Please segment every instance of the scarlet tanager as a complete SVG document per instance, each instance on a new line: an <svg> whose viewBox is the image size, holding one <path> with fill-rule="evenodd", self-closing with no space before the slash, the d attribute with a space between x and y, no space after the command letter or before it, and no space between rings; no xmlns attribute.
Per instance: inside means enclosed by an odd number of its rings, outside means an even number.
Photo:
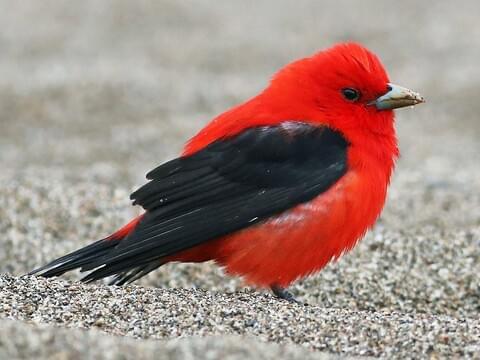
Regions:
<svg viewBox="0 0 480 360"><path fill-rule="evenodd" d="M247 283L261 288L269 287L277 297L293 301L293 297L285 288L294 281L314 273L352 248L375 222L383 207L395 161L399 154L394 124L393 109L425 102L419 94L391 83L383 66L375 54L356 43L344 43L291 63L275 74L269 85L258 95L216 117L185 145L182 155L159 166L147 174L148 182L130 195L134 205L141 205L145 212L111 235L51 262L32 272L47 277L57 276L76 268L91 272L81 280L89 282L114 275L111 284L122 285L136 280L168 262L201 262L213 260L230 274L241 276Z"/></svg>

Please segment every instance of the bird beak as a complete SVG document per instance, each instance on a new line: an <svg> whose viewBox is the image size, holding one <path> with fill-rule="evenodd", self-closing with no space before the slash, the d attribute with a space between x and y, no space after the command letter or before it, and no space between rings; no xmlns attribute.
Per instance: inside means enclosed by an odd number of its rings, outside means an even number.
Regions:
<svg viewBox="0 0 480 360"><path fill-rule="evenodd" d="M371 105L375 105L378 110L390 110L403 107L409 106L413 106L420 103L424 103L425 99L419 94L413 91L403 87L389 83L388 86L388 92L378 98L374 101L369 104Z"/></svg>

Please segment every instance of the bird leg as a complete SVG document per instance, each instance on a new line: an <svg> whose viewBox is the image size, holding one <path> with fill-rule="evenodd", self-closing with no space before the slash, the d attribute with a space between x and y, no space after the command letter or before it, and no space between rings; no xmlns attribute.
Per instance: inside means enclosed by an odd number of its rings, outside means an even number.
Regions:
<svg viewBox="0 0 480 360"><path fill-rule="evenodd" d="M280 299L281 299L285 300L291 303L301 304L301 302L295 299L294 295L285 289L277 285L273 285L270 287L274 295Z"/></svg>

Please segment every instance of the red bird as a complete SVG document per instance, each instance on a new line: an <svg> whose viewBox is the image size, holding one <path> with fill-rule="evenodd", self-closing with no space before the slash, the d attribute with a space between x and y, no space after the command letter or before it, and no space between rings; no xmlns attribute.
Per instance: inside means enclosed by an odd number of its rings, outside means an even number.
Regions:
<svg viewBox="0 0 480 360"><path fill-rule="evenodd" d="M260 287L270 287L279 298L295 301L285 288L294 281L320 270L328 263L352 248L375 222L384 206L387 190L398 153L393 109L425 102L419 94L390 83L386 71L377 56L359 44L347 43L338 45L287 65L274 76L268 87L255 97L215 118L187 143L181 156L161 165L146 175L150 181L131 195L134 204L145 208L144 213L110 236L62 257L32 272L48 277L60 275L73 269L92 270L82 281L88 282L115 275L111 283L120 285L134 281L168 262L200 262L213 260L231 274L241 276L247 283Z"/></svg>

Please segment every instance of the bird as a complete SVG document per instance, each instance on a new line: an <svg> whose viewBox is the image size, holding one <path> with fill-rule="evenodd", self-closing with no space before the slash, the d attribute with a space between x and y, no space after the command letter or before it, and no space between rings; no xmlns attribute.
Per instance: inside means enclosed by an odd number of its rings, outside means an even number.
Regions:
<svg viewBox="0 0 480 360"><path fill-rule="evenodd" d="M89 273L80 280L86 283L109 277L111 285L122 285L133 282L169 262L203 262L212 260L228 274L242 278L244 283L260 289L270 289L276 297L293 302L297 301L288 288L294 282L316 273L354 247L377 220L384 206L388 188L399 152L395 127L394 109L413 106L426 101L420 94L390 82L388 75L378 56L359 43L348 42L337 44L290 63L278 71L259 94L217 116L187 142L179 156L156 167L146 175L148 181L129 196L133 204L143 208L143 213L112 234L55 260L30 272L45 277L55 277L75 269Z"/></svg>

